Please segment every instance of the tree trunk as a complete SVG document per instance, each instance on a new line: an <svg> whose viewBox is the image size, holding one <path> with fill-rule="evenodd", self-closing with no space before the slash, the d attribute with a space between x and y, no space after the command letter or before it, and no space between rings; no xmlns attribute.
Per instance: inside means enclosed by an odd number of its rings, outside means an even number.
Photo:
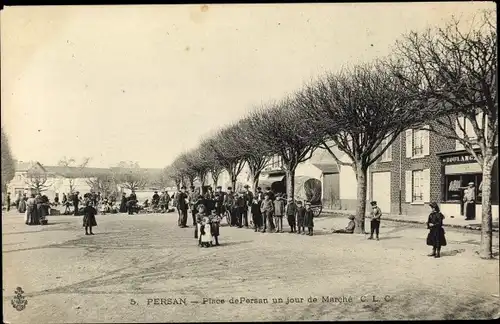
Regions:
<svg viewBox="0 0 500 324"><path fill-rule="evenodd" d="M253 187L252 189L254 193L258 190L257 189L259 182L259 175L255 176L253 178Z"/></svg>
<svg viewBox="0 0 500 324"><path fill-rule="evenodd" d="M232 187L234 192L236 192L236 184L237 180L236 177L232 178L231 181Z"/></svg>
<svg viewBox="0 0 500 324"><path fill-rule="evenodd" d="M361 166L357 166L355 172L356 170L357 186L357 206L355 220L356 225L354 233L365 233L365 221L366 209L367 187L367 168Z"/></svg>
<svg viewBox="0 0 500 324"><path fill-rule="evenodd" d="M482 220L481 233L480 254L480 258L485 259L492 259L492 212L491 181L492 177L493 165L492 159L485 156L484 159L482 178Z"/></svg>
<svg viewBox="0 0 500 324"><path fill-rule="evenodd" d="M292 169L286 170L286 189L287 199L290 198L294 199L295 179L294 180L295 174L295 168L290 168Z"/></svg>
<svg viewBox="0 0 500 324"><path fill-rule="evenodd" d="M218 183L219 174L215 174L211 173L211 175L213 182L213 188L215 191Z"/></svg>

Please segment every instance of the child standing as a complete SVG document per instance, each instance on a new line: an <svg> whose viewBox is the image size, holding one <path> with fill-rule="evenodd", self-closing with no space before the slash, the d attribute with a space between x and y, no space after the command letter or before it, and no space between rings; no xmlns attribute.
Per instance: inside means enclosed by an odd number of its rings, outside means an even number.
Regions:
<svg viewBox="0 0 500 324"><path fill-rule="evenodd" d="M312 209L309 207L311 206L310 202L306 202L305 207L305 224L308 228L308 234L306 235L312 236L313 234L313 230L314 224L313 220L314 216Z"/></svg>
<svg viewBox="0 0 500 324"><path fill-rule="evenodd" d="M220 217L217 215L215 210L213 209L211 212L210 218L211 228L211 233L214 240L216 246L219 246L218 238L219 236L220 221Z"/></svg>
<svg viewBox="0 0 500 324"><path fill-rule="evenodd" d="M299 201L297 203L297 225L298 229L297 234L305 234L305 230L304 226L305 222L305 214L306 210L305 209L302 205L302 203L303 202ZM302 233L301 231L302 229Z"/></svg>
<svg viewBox="0 0 500 324"><path fill-rule="evenodd" d="M276 228L276 233L283 233L283 218L285 206L285 202L279 194L274 202L274 216Z"/></svg>
<svg viewBox="0 0 500 324"><path fill-rule="evenodd" d="M286 212L285 211L288 221L288 223L290 227L290 233L292 233L296 232L296 221L297 205L294 203L292 198L288 198L288 202L285 208Z"/></svg>
<svg viewBox="0 0 500 324"><path fill-rule="evenodd" d="M83 221L83 225L85 228L85 235L95 235L92 231L92 227L98 226L97 225L95 216L97 213L96 209L91 205L91 201L87 199L86 204L86 206L83 211L84 213ZM90 233L89 231L90 228Z"/></svg>
<svg viewBox="0 0 500 324"><path fill-rule="evenodd" d="M256 232L260 230L261 230L262 224L262 216L260 203L257 197L255 197L252 202L251 209L252 216L254 227L254 231Z"/></svg>

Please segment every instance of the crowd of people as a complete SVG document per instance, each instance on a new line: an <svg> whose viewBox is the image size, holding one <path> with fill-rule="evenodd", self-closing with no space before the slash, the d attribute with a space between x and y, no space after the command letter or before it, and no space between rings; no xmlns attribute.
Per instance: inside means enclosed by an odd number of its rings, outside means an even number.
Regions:
<svg viewBox="0 0 500 324"><path fill-rule="evenodd" d="M67 195L63 193L61 204L66 208L65 214L71 213L72 206L74 215L83 214L83 225L86 235L93 235L92 228L98 225L95 216L99 213L126 213L131 214L138 213L141 208L151 208L152 211L165 212L174 211L169 206L171 200L178 213L178 226L182 228L188 228L188 211L192 218L192 224L195 228L195 237L198 241L199 246L219 245L220 225L221 220L226 217L230 226L240 228L252 228L256 232L264 232L283 233L283 218L286 217L290 229L289 233L294 233L312 236L314 227L314 215L309 201L304 202L287 198L282 194L275 194L268 186L264 192L260 186L253 193L247 184L243 192L235 192L230 186L225 193L221 186L217 186L215 193L210 186L203 194L192 185L188 193L184 185L171 197L166 190L159 194L155 190L150 203L148 198L142 205L138 204L137 196L134 190L128 196L123 192L119 207L116 207L116 199L114 195L103 197L100 192L96 193L92 190L81 197L78 191ZM30 225L45 225L52 206L59 206L58 194L51 203L46 195L25 193L16 197L15 205L18 211L25 214L25 224ZM447 245L443 225L444 216L440 211L438 204L434 202L429 205L431 210L427 223L429 231L426 243L434 248L430 255L439 259L441 247ZM382 213L376 201L372 201L371 219L370 224L371 230L369 239L379 240L379 232ZM354 233L356 224L353 216L349 216L349 222L345 229L332 229L332 233L341 233L350 234ZM7 210L10 210L11 200L10 193L7 193ZM249 212L252 216L249 222Z"/></svg>

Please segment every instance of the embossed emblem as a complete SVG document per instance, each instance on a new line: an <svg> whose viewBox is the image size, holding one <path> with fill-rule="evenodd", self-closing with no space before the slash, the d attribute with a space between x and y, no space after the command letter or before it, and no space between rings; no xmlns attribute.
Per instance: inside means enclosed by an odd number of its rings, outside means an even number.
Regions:
<svg viewBox="0 0 500 324"><path fill-rule="evenodd" d="M12 306L18 311L21 311L25 309L28 302L23 295L24 293L23 289L21 287L17 287L14 293L16 295L11 301Z"/></svg>

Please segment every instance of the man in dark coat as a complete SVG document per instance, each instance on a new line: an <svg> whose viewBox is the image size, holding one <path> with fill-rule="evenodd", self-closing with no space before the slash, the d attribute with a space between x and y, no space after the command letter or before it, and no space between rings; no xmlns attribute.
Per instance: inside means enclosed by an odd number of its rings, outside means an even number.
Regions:
<svg viewBox="0 0 500 324"><path fill-rule="evenodd" d="M127 198L125 193L122 193L121 201L119 209L120 214L121 213L125 213L127 210Z"/></svg>
<svg viewBox="0 0 500 324"><path fill-rule="evenodd" d="M78 216L79 204L79 193L77 190L73 195L72 197L74 209L74 215L77 216Z"/></svg>
<svg viewBox="0 0 500 324"><path fill-rule="evenodd" d="M133 189L129 197L127 205L128 209L128 214L131 215L134 213L137 202L137 197L135 193L135 189L134 191Z"/></svg>
<svg viewBox="0 0 500 324"><path fill-rule="evenodd" d="M215 194L214 193L214 198L216 206L216 213L219 217L220 216L224 213L224 202L225 196L226 194L222 191L222 187L221 186L217 186L217 190Z"/></svg>
<svg viewBox="0 0 500 324"><path fill-rule="evenodd" d="M180 192L178 193L176 198L177 202L177 207L179 211L179 222L178 222L180 227L184 228L188 227L187 224L187 214L189 206L188 205L188 196L185 189L186 189L183 185Z"/></svg>
<svg viewBox="0 0 500 324"><path fill-rule="evenodd" d="M228 192L224 196L224 201L223 203L225 210L229 211L230 215L230 226L235 226L237 225L238 213L238 207L237 207L235 194L232 191L232 187L228 187Z"/></svg>
<svg viewBox="0 0 500 324"><path fill-rule="evenodd" d="M10 211L11 199L10 192L7 193L6 201L7 207L7 211ZM18 205L19 205L18 201L17 204Z"/></svg>
<svg viewBox="0 0 500 324"><path fill-rule="evenodd" d="M160 201L160 196L157 191L154 191L154 193L152 197L152 206L153 208L157 208Z"/></svg>
<svg viewBox="0 0 500 324"><path fill-rule="evenodd" d="M245 203L245 207L243 211L243 217L244 225L247 229L249 227L248 218L248 212L251 207L253 200L253 193L248 189L251 188L247 185L244 186L245 190L243 196Z"/></svg>

